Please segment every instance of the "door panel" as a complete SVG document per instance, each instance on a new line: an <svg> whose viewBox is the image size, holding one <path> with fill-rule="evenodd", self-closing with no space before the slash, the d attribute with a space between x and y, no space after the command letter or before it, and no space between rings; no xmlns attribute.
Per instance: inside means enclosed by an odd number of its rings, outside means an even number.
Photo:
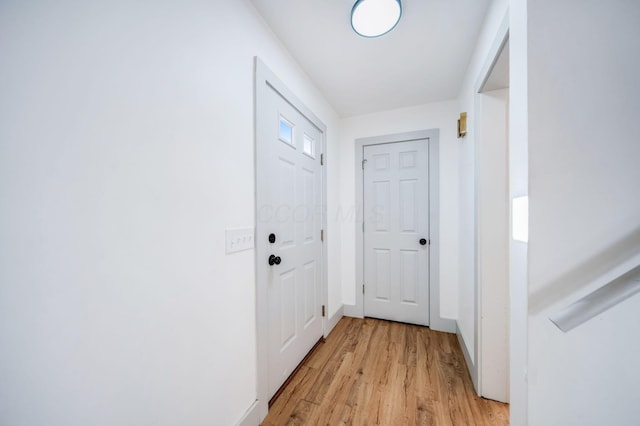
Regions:
<svg viewBox="0 0 640 426"><path fill-rule="evenodd" d="M364 146L365 165L364 170L364 270L365 284L364 311L366 316L424 325L429 325L429 245L420 245L420 239L429 240L428 145L428 140L420 140Z"/></svg>
<svg viewBox="0 0 640 426"><path fill-rule="evenodd" d="M304 296L305 318L304 329L308 328L316 318L317 308L319 302L316 298L316 290L318 285L316 279L317 274L315 261L312 261L304 265Z"/></svg>
<svg viewBox="0 0 640 426"><path fill-rule="evenodd" d="M380 301L390 301L390 296L391 277L390 274L390 250L384 249L374 249L375 263L375 288L374 298Z"/></svg>
<svg viewBox="0 0 640 426"><path fill-rule="evenodd" d="M401 295L401 303L417 304L418 299L419 277L419 254L417 250L400 250L400 284L402 292Z"/></svg>
<svg viewBox="0 0 640 426"><path fill-rule="evenodd" d="M390 227L390 212L389 208L391 195L390 181L386 180L386 181L373 181L374 189L374 197L373 204L375 207L375 220L374 218L375 230L378 232L388 232Z"/></svg>
<svg viewBox="0 0 640 426"><path fill-rule="evenodd" d="M403 232L415 233L418 231L417 222L417 196L418 198L417 185L418 181L415 179L406 179L399 182L400 200L399 206L401 222L400 223L400 231Z"/></svg>
<svg viewBox="0 0 640 426"><path fill-rule="evenodd" d="M321 173L318 149L322 134L309 120L273 90L269 90L270 137L264 139L267 145L257 148L262 152L259 157L266 172L258 184L262 201L258 209L258 231L265 235L257 235L256 240L265 246L259 253L267 253L264 259L258 259L260 268L265 268L267 299L269 340L268 344L269 398L275 393L322 335L321 298L321 285L322 243L319 238L321 218ZM269 265L267 257L272 254L280 258L281 263ZM270 244L266 238L271 233L276 234L276 241Z"/></svg>
<svg viewBox="0 0 640 426"><path fill-rule="evenodd" d="M280 305L275 307L280 311L280 334L279 338L280 344L279 350L281 351L287 347L292 340L296 338L295 303L296 283L295 270L290 270L280 274L279 279L279 287L274 289L279 295Z"/></svg>

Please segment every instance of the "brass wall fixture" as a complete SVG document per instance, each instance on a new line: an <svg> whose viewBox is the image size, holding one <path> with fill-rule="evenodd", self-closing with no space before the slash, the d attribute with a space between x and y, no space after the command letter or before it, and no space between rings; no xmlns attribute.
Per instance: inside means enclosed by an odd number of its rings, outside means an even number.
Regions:
<svg viewBox="0 0 640 426"><path fill-rule="evenodd" d="M462 112L461 114L460 112L460 117L458 120L458 138L462 138L466 136L467 132L467 114L466 112Z"/></svg>

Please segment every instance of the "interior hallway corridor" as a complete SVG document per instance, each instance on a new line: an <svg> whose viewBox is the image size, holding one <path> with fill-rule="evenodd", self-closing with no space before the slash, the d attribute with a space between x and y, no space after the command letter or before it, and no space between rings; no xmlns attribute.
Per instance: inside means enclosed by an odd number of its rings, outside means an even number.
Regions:
<svg viewBox="0 0 640 426"><path fill-rule="evenodd" d="M509 405L476 397L456 335L433 331L428 328L374 319L359 319L344 317L324 342L318 345L302 364L274 402L263 425L450 425L454 426L481 425L508 425Z"/></svg>

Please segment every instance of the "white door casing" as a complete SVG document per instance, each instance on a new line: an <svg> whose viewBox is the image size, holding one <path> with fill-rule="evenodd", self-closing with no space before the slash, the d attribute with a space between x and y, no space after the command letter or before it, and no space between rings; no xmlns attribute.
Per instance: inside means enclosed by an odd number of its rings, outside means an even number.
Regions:
<svg viewBox="0 0 640 426"><path fill-rule="evenodd" d="M325 179L320 160L324 149L325 127L284 85L260 60L256 58L256 306L258 382L257 397L261 421L266 415L268 401L321 337L325 326L321 307L326 304L326 248L321 240L321 229L325 229L326 213L324 203ZM268 240L271 233L276 237L273 243ZM272 254L274 262L269 263Z"/></svg>
<svg viewBox="0 0 640 426"><path fill-rule="evenodd" d="M365 146L424 139L428 140L429 162L429 234L430 238L429 257L429 327L434 330L452 333L456 333L456 320L441 317L440 302L440 173L439 166L440 150L439 145L440 134L439 129L427 129L423 130L361 138L355 139L355 174L356 216L355 238L356 258L356 278L357 288L354 305L345 305L344 310L345 315L361 318L364 317L364 294L360 288L364 283L364 256L363 207L363 174L362 163Z"/></svg>
<svg viewBox="0 0 640 426"><path fill-rule="evenodd" d="M507 10L504 15L476 80L473 102L475 120L474 125L475 140L474 145L475 182L474 217L474 328L473 341L461 342L471 377L478 395L504 402L510 402L510 373L511 357L509 341L515 336L510 336L509 295L509 266L510 262L509 227L510 216L508 131L509 127L508 106L509 74L507 69L509 46L509 14ZM466 350L466 345L473 348L473 355Z"/></svg>
<svg viewBox="0 0 640 426"><path fill-rule="evenodd" d="M364 146L363 180L364 230L364 315L373 317L429 326L429 162L428 139Z"/></svg>

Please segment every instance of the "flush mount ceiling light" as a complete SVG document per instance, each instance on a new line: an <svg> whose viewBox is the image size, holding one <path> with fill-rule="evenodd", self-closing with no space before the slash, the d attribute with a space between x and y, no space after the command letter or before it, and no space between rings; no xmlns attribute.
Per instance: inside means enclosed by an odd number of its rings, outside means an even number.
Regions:
<svg viewBox="0 0 640 426"><path fill-rule="evenodd" d="M398 23L402 14L401 0L357 0L353 7L351 14L351 24L354 31L361 36L370 38L382 36L392 30Z"/></svg>

